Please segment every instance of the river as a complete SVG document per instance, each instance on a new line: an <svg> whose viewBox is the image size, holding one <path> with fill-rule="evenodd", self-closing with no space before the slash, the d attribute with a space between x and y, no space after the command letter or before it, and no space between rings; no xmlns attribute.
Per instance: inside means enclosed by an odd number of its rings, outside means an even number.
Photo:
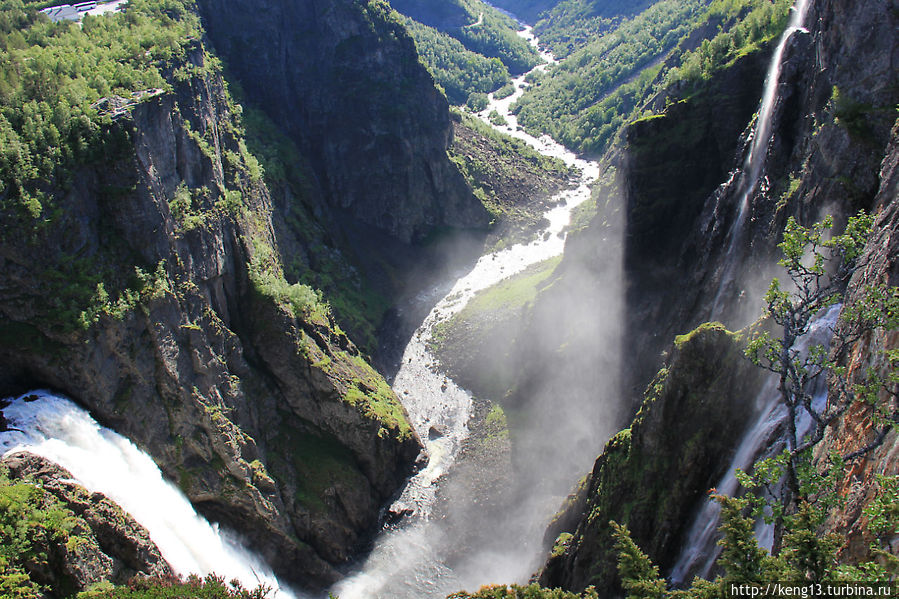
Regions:
<svg viewBox="0 0 899 599"><path fill-rule="evenodd" d="M531 568L541 549L539 537L527 548L527 557L516 554L476 556L465 561L480 566L460 571L449 563L448 556L461 550L477 552L477 548L460 548L450 531L432 516L442 476L450 470L468 434L473 401L471 395L440 370L437 360L427 347L435 326L457 315L475 294L538 263L562 254L565 243L565 229L575 208L591 197L591 186L599 175L599 164L578 157L547 136L536 138L521 130L510 108L528 86L527 73L512 80L516 92L500 100L490 94L488 107L476 116L500 131L523 140L542 154L558 158L580 172L577 186L559 193L545 217L550 224L531 241L483 255L469 271L458 278L447 292L446 284L421 292L405 310L415 314L415 304L433 304L435 296L441 296L412 336L403 352L400 367L393 381L393 389L401 399L417 432L426 443L429 460L426 466L410 480L391 511L409 514L401 524L386 528L379 536L372 551L358 570L331 590L342 599L444 597L450 592L494 582L524 582L531 573ZM518 33L539 50L538 43L529 26ZM494 110L504 118L507 125L493 126L488 117ZM541 71L555 59L549 52L539 51L545 63L534 68Z"/></svg>

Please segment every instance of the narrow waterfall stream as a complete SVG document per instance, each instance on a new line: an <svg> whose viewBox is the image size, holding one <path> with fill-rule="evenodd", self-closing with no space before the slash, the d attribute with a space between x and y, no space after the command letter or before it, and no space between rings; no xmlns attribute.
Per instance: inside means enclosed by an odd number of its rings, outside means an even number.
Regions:
<svg viewBox="0 0 899 599"><path fill-rule="evenodd" d="M287 599L295 596L283 588L264 562L242 546L238 539L212 525L196 512L181 491L165 479L154 461L123 436L98 424L87 411L67 399L45 391L33 391L15 399L3 412L10 426L21 430L0 433L0 454L24 450L51 460L68 470L77 481L90 491L102 493L120 506L146 528L165 559L179 575L215 573L229 580L238 579L249 589L263 583L276 591L274 598Z"/></svg>
<svg viewBox="0 0 899 599"><path fill-rule="evenodd" d="M580 180L576 188L561 192L556 198L558 204L544 215L550 224L534 240L482 256L468 273L461 277L433 308L413 335L403 353L402 362L392 387L403 402L415 429L426 443L429 459L428 465L409 481L393 511L411 513L405 522L382 531L372 551L359 571L335 586L331 591L342 599L442 597L463 587L503 581L495 578L474 580L456 572L446 564L445 552L454 542L431 518L440 478L450 468L469 431L468 424L472 407L472 397L438 369L436 359L427 348L434 326L460 312L476 293L524 270L529 266L561 254L564 248L564 229L569 222L572 210L590 197L590 185L599 177L598 163L580 159L547 136L535 138L518 129L517 120L509 108L524 92L526 74L513 80L515 94L499 100L490 95L488 107L477 116L489 124L488 115L495 110L509 123L496 129L523 140L543 154L559 158L580 170ZM525 561L493 554L489 559L508 562L493 573L516 570L520 579L531 574ZM536 48L538 41L527 26L520 34ZM421 295L420 300L425 301L440 291L432 290ZM555 61L551 54L540 52L547 62ZM535 70L547 68L545 64L537 66Z"/></svg>
<svg viewBox="0 0 899 599"><path fill-rule="evenodd" d="M729 240L725 268L713 306L712 315L721 314L722 293L733 283L736 258L735 253L743 241L751 199L759 186L773 132L773 118L780 82L784 50L793 34L800 31L807 31L803 25L812 0L797 0L792 8L788 26L781 36L769 64L759 110L751 137L749 151L739 173L733 173L725 186L736 185L733 195L738 198L738 209L737 216L728 232Z"/></svg>
<svg viewBox="0 0 899 599"><path fill-rule="evenodd" d="M785 442L787 410L782 403L776 375L772 374L760 391L756 400L758 415L744 436L727 471L715 487L720 494L733 496L739 491L739 484L735 476L735 469L748 470L757 459L766 455L772 455L783 448ZM721 551L717 544L720 509L718 502L707 500L692 523L685 545L670 575L671 584L678 586L688 584L694 576L708 578ZM804 355L813 345L828 346L842 305L838 304L831 307L810 324L808 333L796 342L794 348ZM820 376L811 392L813 397L813 406L820 407L826 400L827 394L826 379ZM760 545L770 549L773 541L773 528L760 522L756 530ZM796 423L799 439L810 431L813 423L807 414Z"/></svg>

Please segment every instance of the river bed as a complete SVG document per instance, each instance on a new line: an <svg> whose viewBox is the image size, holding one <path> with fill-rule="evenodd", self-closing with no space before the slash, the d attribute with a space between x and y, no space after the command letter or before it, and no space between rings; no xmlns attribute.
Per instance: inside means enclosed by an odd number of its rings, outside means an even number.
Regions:
<svg viewBox="0 0 899 599"><path fill-rule="evenodd" d="M514 79L515 93L498 100L490 94L488 107L476 115L499 131L525 141L542 154L560 159L580 172L576 186L560 193L550 202L554 206L544 215L550 225L537 233L532 241L483 255L468 272L459 277L447 292L445 284L423 291L404 309L413 314L417 305L434 305L405 347L393 387L408 412L412 425L425 443L429 459L426 466L412 478L390 511L406 516L400 524L388 527L380 534L371 553L357 571L331 590L342 599L443 597L450 592L493 582L523 582L530 573L530 562L517 555L490 555L491 568L476 568L475 574L455 571L447 557L468 550L454 543L454 531L448 530L433 514L441 479L451 468L468 435L473 403L472 397L441 370L428 345L435 327L459 313L476 293L525 270L530 266L562 254L565 242L565 229L575 208L590 198L592 185L599 175L599 164L578 157L547 136L536 138L521 130L510 108L528 86L525 74ZM528 27L519 33L536 48L539 42ZM504 117L506 125L491 125L489 115L494 111ZM533 70L544 70L554 59L550 53L540 51L545 62ZM531 553L539 550L539 539L535 539Z"/></svg>

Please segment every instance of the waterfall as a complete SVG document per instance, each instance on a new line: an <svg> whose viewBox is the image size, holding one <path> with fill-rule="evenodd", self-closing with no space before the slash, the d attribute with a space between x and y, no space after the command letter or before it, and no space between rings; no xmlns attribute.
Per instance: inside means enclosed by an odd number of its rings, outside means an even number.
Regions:
<svg viewBox="0 0 899 599"><path fill-rule="evenodd" d="M783 56L788 42L794 33L801 31L807 32L803 25L812 0L797 0L792 8L789 22L779 41L768 67L761 101L754 128L750 138L750 148L738 177L735 195L739 198L737 216L728 233L729 242L726 257L726 266L713 305L712 314L720 314L722 293L732 284L736 259L735 253L743 241L751 198L758 187L767 156L767 151L773 135L773 118L780 81ZM731 175L730 183L735 178Z"/></svg>
<svg viewBox="0 0 899 599"><path fill-rule="evenodd" d="M179 575L215 573L229 580L238 579L249 589L263 583L277 590L276 597L286 599L295 596L282 588L275 577L262 560L243 547L235 536L219 529L197 514L188 500L178 488L164 479L156 463L126 438L98 424L89 413L68 399L45 391L33 391L15 399L2 411L12 427L20 430L0 433L0 451L4 454L24 450L51 460L69 471L75 479L89 491L103 493L144 526L166 560Z"/></svg>
<svg viewBox="0 0 899 599"><path fill-rule="evenodd" d="M342 599L443 597L460 588L515 578L523 581L531 572L531 561L540 551L539 542L526 549L528 556L492 553L483 557L480 572L464 575L448 564L447 553L460 549L453 544L452 530L446 530L431 515L441 477L448 471L467 436L472 403L471 395L438 369L438 363L428 346L434 327L459 313L475 294L540 262L562 254L565 242L565 230L573 209L591 197L590 185L599 177L598 163L580 159L547 136L535 138L520 130L509 106L524 92L526 74L513 80L516 92L505 99L495 99L491 93L489 106L477 116L489 124L489 115L494 109L505 118L509 125L497 129L521 139L545 155L559 158L581 171L578 187L561 192L555 199L556 206L543 215L550 224L533 240L482 256L470 271L459 278L447 292L444 286L424 293L417 299L423 303L443 295L414 333L404 351L400 368L393 382L393 389L401 399L415 429L426 443L429 459L428 466L411 479L391 511L408 514L406 521L382 531L369 555L358 571L336 585L331 592ZM527 27L519 34L536 47L538 41ZM544 59L552 60L552 56L543 52ZM489 561L489 574L483 570Z"/></svg>
<svg viewBox="0 0 899 599"><path fill-rule="evenodd" d="M771 375L762 388L756 400L759 415L744 435L725 474L715 487L720 494L733 496L738 492L739 484L735 476L736 469L748 470L756 460L765 455L772 455L782 450L785 444L787 411L782 403L776 375ZM700 510L692 524L685 544L669 576L672 585L679 587L690 582L693 576L708 578L721 551L717 543L720 537L718 533L720 506L716 501L708 500ZM809 331L795 343L794 347L802 356L814 345L828 345L842 305L836 304L809 324ZM827 397L826 379L822 376L815 381L815 387L810 390L813 397L813 407L819 409L823 407ZM773 538L771 528L760 521L755 531L761 546L770 549ZM810 432L813 424L810 416L803 411L797 421L797 434L800 439Z"/></svg>

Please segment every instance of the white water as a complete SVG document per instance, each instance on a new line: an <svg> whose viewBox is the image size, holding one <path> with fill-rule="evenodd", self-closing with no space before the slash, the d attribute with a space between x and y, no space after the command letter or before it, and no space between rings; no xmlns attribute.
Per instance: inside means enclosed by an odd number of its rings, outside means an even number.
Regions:
<svg viewBox="0 0 899 599"><path fill-rule="evenodd" d="M756 400L759 415L742 439L736 453L725 474L715 487L720 495L735 496L740 488L735 475L737 469L747 471L760 456L780 451L785 441L787 410L781 401L777 376L771 375L762 388ZM708 500L695 518L688 535L688 539L669 577L674 586L689 583L693 576L708 578L721 551L717 544L720 508L716 501ZM808 333L797 341L793 349L803 356L812 345L828 345L842 305L834 305L810 324ZM822 408L827 396L826 381L820 376L815 388L811 390L814 409ZM773 541L772 528L760 522L756 529L756 535L760 545L770 550ZM811 417L803 410L797 421L797 437L800 439L810 432L812 425Z"/></svg>
<svg viewBox="0 0 899 599"><path fill-rule="evenodd" d="M475 294L535 264L561 254L564 248L564 229L569 222L572 210L590 197L590 185L599 177L598 163L580 159L547 136L535 138L520 130L509 108L522 93L526 75L514 79L515 94L503 99L495 99L491 93L488 108L477 115L489 124L488 115L495 109L510 125L497 129L523 140L543 154L559 158L581 171L579 186L557 195L558 204L544 215L550 224L535 240L482 256L468 273L461 277L433 308L415 332L404 351L401 366L392 386L403 402L414 428L426 443L429 459L428 466L411 479L392 510L412 512L411 522L382 532L372 552L358 572L335 586L331 591L342 599L415 597L443 597L452 591L497 581L502 576L528 577L529 565L511 556L490 555L490 578L475 580L455 572L445 564L444 548L453 544L447 532L431 519L439 479L450 467L467 434L472 405L472 397L437 369L437 361L427 348L434 326L460 312ZM538 42L528 27L519 33L536 48ZM442 292L436 288L421 295L420 300L424 302ZM549 63L554 60L550 53L540 52ZM545 63L534 70L544 70Z"/></svg>
<svg viewBox="0 0 899 599"><path fill-rule="evenodd" d="M727 256L727 264L713 306L713 314L720 313L720 303L722 292L732 283L735 258L734 254L743 240L751 198L758 188L773 133L773 117L780 80L784 52L788 42L794 33L801 31L807 32L803 25L812 0L797 0L791 10L790 20L780 39L769 64L759 110L751 137L750 149L740 172L735 196L739 197L737 217L728 233L729 241ZM735 179L732 173L727 185Z"/></svg>
<svg viewBox="0 0 899 599"><path fill-rule="evenodd" d="M753 134L749 153L744 164L744 191L741 200L741 215L745 213L748 202L748 197L757 185L771 139L773 112L778 91L782 66L783 56L787 43L794 33L801 31L807 32L803 25L811 0L797 0L791 11L791 17L787 27L780 39L770 63L766 78L764 90L757 120L756 128Z"/></svg>
<svg viewBox="0 0 899 599"><path fill-rule="evenodd" d="M150 457L121 435L101 426L84 410L69 400L45 391L35 391L15 399L3 412L10 426L22 430L0 433L0 451L4 454L24 450L46 458L67 469L78 482L90 491L102 493L120 506L146 528L165 559L179 575L216 573L228 580L238 579L249 589L263 583L279 591L274 596L283 599L295 596L282 588L273 574L258 558L241 546L237 539L212 525L196 513L188 500L175 486L164 479L160 470ZM26 397L38 399L26 401Z"/></svg>

